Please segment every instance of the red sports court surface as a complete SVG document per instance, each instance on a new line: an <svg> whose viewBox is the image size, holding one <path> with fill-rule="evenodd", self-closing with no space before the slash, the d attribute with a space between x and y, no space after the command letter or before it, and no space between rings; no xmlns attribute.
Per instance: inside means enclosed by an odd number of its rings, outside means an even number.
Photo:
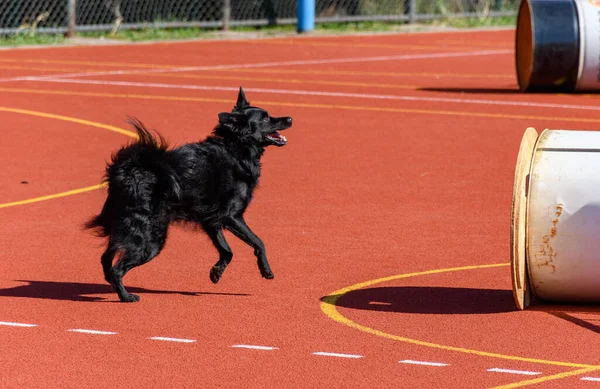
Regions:
<svg viewBox="0 0 600 389"><path fill-rule="evenodd" d="M526 127L562 129L598 129L600 122L598 99L592 95L518 94L513 53L514 30L332 37L315 37L7 50L0 54L0 113L3 140L0 144L0 340L0 387L5 388L389 388L596 387L600 380L600 316L594 307L539 306L516 312L512 297L509 264L509 219L514 167L521 137ZM265 152L261 185L247 214L248 224L264 239L275 280L261 279L252 250L228 234L235 258L217 286L207 276L218 255L205 235L173 227L165 250L152 262L127 274L124 285L142 298L138 304L121 304L103 279L100 263L102 242L81 229L82 223L100 210L106 192L99 186L105 163L116 148L132 140L125 116L134 115L176 144L203 139L216 124L217 113L232 109L240 84L251 102L266 108L275 116L293 115L295 126L286 133L288 145Z"/></svg>

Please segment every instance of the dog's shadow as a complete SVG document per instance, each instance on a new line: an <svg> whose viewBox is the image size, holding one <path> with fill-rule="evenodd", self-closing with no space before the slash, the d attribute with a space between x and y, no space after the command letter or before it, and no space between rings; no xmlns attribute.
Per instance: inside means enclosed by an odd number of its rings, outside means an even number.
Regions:
<svg viewBox="0 0 600 389"><path fill-rule="evenodd" d="M100 284L69 282L18 280L25 284L9 288L0 289L0 297L15 297L56 300L84 302L113 302L118 301L116 294L110 285L106 284ZM188 296L211 295L238 296L250 296L249 294L237 293L198 292L154 290L136 287L127 287L127 290L132 293L147 294L175 294ZM106 294L106 298L93 295Z"/></svg>
<svg viewBox="0 0 600 389"><path fill-rule="evenodd" d="M516 311L511 290L480 289L445 287L376 287L356 290L340 295L331 295L320 298L323 302L341 307L364 310L404 313L435 314L486 314Z"/></svg>

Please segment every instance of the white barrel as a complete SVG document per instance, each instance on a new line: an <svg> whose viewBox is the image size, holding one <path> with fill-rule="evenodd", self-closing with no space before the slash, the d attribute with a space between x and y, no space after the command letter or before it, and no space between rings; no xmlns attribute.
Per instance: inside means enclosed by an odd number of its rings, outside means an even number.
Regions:
<svg viewBox="0 0 600 389"><path fill-rule="evenodd" d="M522 0L518 11L515 46L515 53L517 77L520 90L536 92L543 91L552 91L571 92L576 88L579 67L580 47L580 30L578 10L574 0Z"/></svg>
<svg viewBox="0 0 600 389"><path fill-rule="evenodd" d="M580 91L585 90L595 90L600 89L600 1L596 0L574 0L577 8L579 22L580 46L579 65L577 81L575 89Z"/></svg>
<svg viewBox="0 0 600 389"><path fill-rule="evenodd" d="M515 50L517 80L521 91L540 92L538 91L566 92L592 90L600 90L600 0L522 0L517 15Z"/></svg>
<svg viewBox="0 0 600 389"><path fill-rule="evenodd" d="M600 132L588 131L546 130L539 137L535 146L529 179L527 214L527 270L532 294L542 300L561 302L600 302Z"/></svg>

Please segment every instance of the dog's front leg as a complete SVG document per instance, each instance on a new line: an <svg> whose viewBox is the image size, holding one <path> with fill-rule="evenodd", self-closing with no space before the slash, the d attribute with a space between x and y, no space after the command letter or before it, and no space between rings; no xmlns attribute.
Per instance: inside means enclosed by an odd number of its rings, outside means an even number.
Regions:
<svg viewBox="0 0 600 389"><path fill-rule="evenodd" d="M233 256L232 251L227 242L224 236L222 228L217 228L211 229L205 228L208 235L217 249L219 253L219 259L217 263L211 268L210 274L210 278L212 282L216 284L220 279L224 271L230 262Z"/></svg>
<svg viewBox="0 0 600 389"><path fill-rule="evenodd" d="M262 276L267 279L273 279L274 275L271 270L267 260L265 247L262 241L247 225L242 216L229 218L223 225L236 236L242 240L247 244L254 248L254 251L257 258L258 266Z"/></svg>

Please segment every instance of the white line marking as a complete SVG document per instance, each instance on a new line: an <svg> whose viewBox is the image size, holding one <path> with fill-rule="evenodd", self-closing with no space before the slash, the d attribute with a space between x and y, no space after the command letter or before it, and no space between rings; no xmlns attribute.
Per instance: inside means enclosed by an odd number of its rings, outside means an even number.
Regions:
<svg viewBox="0 0 600 389"><path fill-rule="evenodd" d="M596 377L582 377L581 380L588 381L595 381L600 382L600 378Z"/></svg>
<svg viewBox="0 0 600 389"><path fill-rule="evenodd" d="M357 93L331 92L279 89L253 88L245 88L245 92L251 92L277 94L308 95L313 96L342 97L348 97L370 99L411 101L421 101L451 103L508 106L532 107L566 109L600 111L600 106L596 105L579 105L529 102L523 101L497 100L464 99L456 98L428 97L418 96L396 95L365 94ZM215 91L238 91L238 87L211 86L205 85L181 84L151 83L120 81L115 81L72 79L63 79L57 78L53 79L39 80L47 82L104 85L146 87L200 90Z"/></svg>
<svg viewBox="0 0 600 389"><path fill-rule="evenodd" d="M19 323L13 322L0 322L0 325L6 326L21 327L35 327L38 325L34 324Z"/></svg>
<svg viewBox="0 0 600 389"><path fill-rule="evenodd" d="M149 339L153 340L166 341L174 342L187 343L192 343L196 342L196 340L190 339L175 338L165 337L150 337Z"/></svg>
<svg viewBox="0 0 600 389"><path fill-rule="evenodd" d="M444 366L448 366L448 364L444 363L433 362L429 362L410 360L401 360L403 361L399 361L399 363L412 364L430 366L440 366L440 367Z"/></svg>
<svg viewBox="0 0 600 389"><path fill-rule="evenodd" d="M327 352L315 352L311 353L314 355L327 356L336 357L347 358L351 358L358 359L356 358L361 358L365 357L361 355L349 354L333 353Z"/></svg>
<svg viewBox="0 0 600 389"><path fill-rule="evenodd" d="M279 348L275 347L266 346L252 345L245 345L241 344L239 345L234 345L230 347L235 348L243 348L247 349L266 350L276 350Z"/></svg>
<svg viewBox="0 0 600 389"><path fill-rule="evenodd" d="M462 52L419 54L390 56L356 57L313 60L305 60L270 62L243 64L220 65L204 66L192 66L176 68L160 68L119 70L99 72L84 72L60 74L41 76L25 76L0 79L0 82L19 81L38 81L49 80L57 78L70 78L103 75L112 75L158 73L181 72L205 70L236 69L268 67L283 66L308 65L322 64L383 61L418 59L459 57L468 56L477 56L503 54L513 53L513 50L488 50L484 51L476 51Z"/></svg>
<svg viewBox="0 0 600 389"><path fill-rule="evenodd" d="M86 329L69 329L68 332L73 332L90 334L107 335L114 335L118 332L106 331L92 330Z"/></svg>
<svg viewBox="0 0 600 389"><path fill-rule="evenodd" d="M509 374L533 375L538 375L542 373L538 372L527 371L517 370L506 369L496 368L490 368L492 369L487 369L488 372L511 373Z"/></svg>

